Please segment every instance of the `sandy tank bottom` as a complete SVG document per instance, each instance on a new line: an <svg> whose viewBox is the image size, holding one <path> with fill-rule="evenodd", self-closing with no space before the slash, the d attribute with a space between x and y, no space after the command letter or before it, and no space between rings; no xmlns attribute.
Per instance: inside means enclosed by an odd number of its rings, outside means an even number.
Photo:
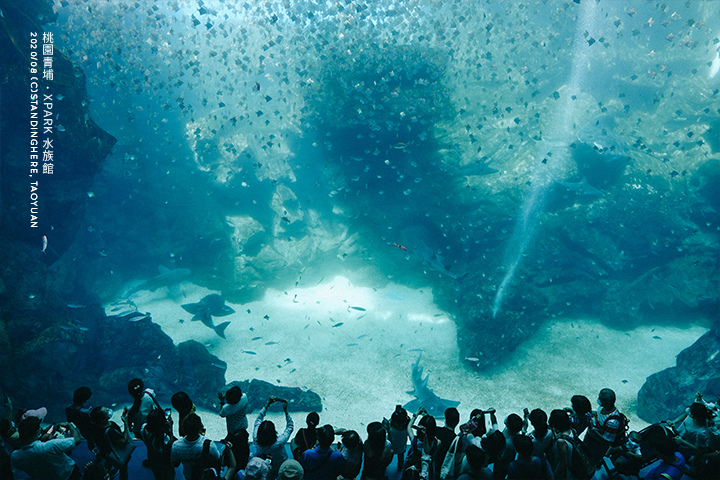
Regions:
<svg viewBox="0 0 720 480"><path fill-rule="evenodd" d="M168 299L166 291L142 292L132 296L140 311L148 312L176 344L191 339L204 343L210 352L227 362L226 381L258 378L278 385L314 390L322 399L321 423L358 430L364 438L366 424L390 416L396 404L404 404L414 398L405 392L412 389L411 365L422 352L421 363L437 396L458 401L462 422L474 408L497 408L499 423L511 412L521 413L523 408L551 410L568 406L572 394L586 395L594 404L599 390L607 386L616 392L620 409L630 417L630 429L640 429L647 424L635 415L637 393L648 375L674 365L676 355L700 337L707 329L697 326L684 328L643 326L626 332L610 329L594 321L578 319L558 319L544 325L533 338L522 345L501 367L487 373L470 372L459 357L454 321L434 304L431 288L412 289L392 282L381 289L356 286L345 276L337 276L313 286L284 291L268 290L262 300L242 305L229 304L237 312L229 316L213 318L216 324L231 320L224 340L181 308L180 304L197 302L212 291L188 283L182 284L182 298ZM219 440L225 436L225 421L214 412L204 410L200 412L210 438ZM292 412L296 430L305 425L306 412ZM285 425L281 414L271 413L268 418L274 420L280 432ZM249 414L251 427L258 412ZM678 413L686 406L678 405Z"/></svg>

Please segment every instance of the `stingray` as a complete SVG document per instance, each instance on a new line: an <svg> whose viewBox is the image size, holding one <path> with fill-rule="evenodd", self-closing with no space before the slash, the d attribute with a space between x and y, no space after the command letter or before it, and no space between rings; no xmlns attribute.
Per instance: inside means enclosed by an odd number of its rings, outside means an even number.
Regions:
<svg viewBox="0 0 720 480"><path fill-rule="evenodd" d="M211 294L204 297L197 303L186 304L182 305L183 309L192 314L197 314L201 308L206 310L210 315L218 317L225 316L235 313L234 309L226 305L224 300L220 294Z"/></svg>
<svg viewBox="0 0 720 480"><path fill-rule="evenodd" d="M412 412L416 412L420 406L424 407L427 412L432 416L437 417L443 417L446 409L452 407L457 407L460 402L444 399L436 395L428 385L429 374L423 377L423 367L420 366L420 361L422 354L421 352L417 360L412 365L412 369L411 376L413 384L413 390L406 392L415 396L416 398L405 404L404 408Z"/></svg>
<svg viewBox="0 0 720 480"><path fill-rule="evenodd" d="M224 300L219 294L212 294L206 296L196 303L180 305L184 310L194 315L192 321L200 321L208 327L214 330L216 334L222 338L226 338L224 332L230 322L224 322L215 326L212 316L225 316L236 312L232 308L226 305Z"/></svg>

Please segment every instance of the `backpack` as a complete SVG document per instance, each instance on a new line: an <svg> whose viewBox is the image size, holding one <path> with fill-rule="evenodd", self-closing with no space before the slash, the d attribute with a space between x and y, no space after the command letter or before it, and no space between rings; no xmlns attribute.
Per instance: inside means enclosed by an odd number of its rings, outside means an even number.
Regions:
<svg viewBox="0 0 720 480"><path fill-rule="evenodd" d="M109 448L105 456L106 461L112 466L118 468L124 467L130 460L132 454L136 447L133 441L126 441L124 435L116 424L112 424L111 426L105 429L104 434L106 440Z"/></svg>
<svg viewBox="0 0 720 480"><path fill-rule="evenodd" d="M610 419L618 419L619 421L618 433L616 434L614 442L611 445L616 446L624 445L627 440L627 433L629 429L629 420L623 413L619 412L617 415L612 415L606 418L603 424L603 427Z"/></svg>
<svg viewBox="0 0 720 480"><path fill-rule="evenodd" d="M585 444L580 441L577 437L573 437L568 435L560 434L556 439L562 439L569 443L572 447L571 457L569 463L568 468L573 477L578 480L588 480L594 476L595 468L590 460L589 453Z"/></svg>
<svg viewBox="0 0 720 480"><path fill-rule="evenodd" d="M209 449L212 441L209 439L205 439L203 443L203 447L201 455L195 460L191 473L191 480L199 480L206 469L215 469L216 471L220 471L221 465L220 459L217 459L209 453Z"/></svg>

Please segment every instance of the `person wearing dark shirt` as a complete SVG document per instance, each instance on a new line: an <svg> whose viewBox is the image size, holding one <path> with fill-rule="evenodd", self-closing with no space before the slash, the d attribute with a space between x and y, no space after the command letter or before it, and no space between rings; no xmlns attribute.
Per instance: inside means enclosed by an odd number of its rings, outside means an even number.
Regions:
<svg viewBox="0 0 720 480"><path fill-rule="evenodd" d="M554 476L549 464L546 460L533 455L533 443L531 437L520 434L513 437L513 443L514 447L517 452L517 459L509 464L506 480L553 480Z"/></svg>
<svg viewBox="0 0 720 480"><path fill-rule="evenodd" d="M445 426L437 429L436 436L440 443L436 456L435 466L438 479L439 477L445 457L452 443L456 436L455 429L459 422L460 417L457 408L451 407L445 410Z"/></svg>
<svg viewBox="0 0 720 480"><path fill-rule="evenodd" d="M300 463L303 467L305 480L323 480L334 479L341 475L343 471L345 460L339 451L331 449L331 445L334 439L334 428L329 425L325 425L317 430L317 434L318 446L305 451L300 458Z"/></svg>
<svg viewBox="0 0 720 480"><path fill-rule="evenodd" d="M590 424L592 419L592 405L590 401L587 397L580 395L574 395L571 399L571 408L564 409L569 413L573 430L574 430L579 437L582 434Z"/></svg>
<svg viewBox="0 0 720 480"><path fill-rule="evenodd" d="M673 440L668 437L661 437L656 441L654 446L658 453L661 460L660 464L652 470L645 476L645 480L679 480L683 477L686 466L684 457L679 451Z"/></svg>
<svg viewBox="0 0 720 480"><path fill-rule="evenodd" d="M93 424L93 439L95 443L97 451L97 458L105 463L109 463L108 458L112 450L111 442L116 445L125 444L130 442L130 431L128 414L129 410L125 408L122 415L123 428L122 429L115 423L111 421L114 412L110 408L98 406L93 409L90 414ZM119 476L120 480L128 480L128 474L127 464L119 466Z"/></svg>
<svg viewBox="0 0 720 480"><path fill-rule="evenodd" d="M88 442L88 449L93 450L94 444L92 437L92 422L90 416L92 407L86 404L92 395L90 388L83 386L74 391L73 398L73 403L65 409L67 422L73 423L77 427L81 434Z"/></svg>
<svg viewBox="0 0 720 480"><path fill-rule="evenodd" d="M298 461L305 451L314 448L317 441L317 427L319 424L319 415L315 412L310 412L306 418L307 427L299 429L292 442L292 447L293 457Z"/></svg>

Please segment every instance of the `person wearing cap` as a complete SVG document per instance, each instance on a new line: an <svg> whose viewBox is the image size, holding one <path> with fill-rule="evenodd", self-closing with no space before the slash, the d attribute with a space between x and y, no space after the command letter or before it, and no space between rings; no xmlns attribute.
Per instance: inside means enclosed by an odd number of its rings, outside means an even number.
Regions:
<svg viewBox="0 0 720 480"><path fill-rule="evenodd" d="M81 473L75 462L67 455L81 442L81 435L76 426L71 422L58 424L59 427L68 429L73 437L65 437L53 438L46 441L41 440L43 433L40 428L41 420L37 416L29 415L21 421L18 429L21 447L10 455L12 466L27 473L33 480L76 480L81 478Z"/></svg>
<svg viewBox="0 0 720 480"><path fill-rule="evenodd" d="M267 461L257 457L251 457L249 460L244 470L240 472L239 479L254 480L266 480L267 477L270 471Z"/></svg>
<svg viewBox="0 0 720 480"><path fill-rule="evenodd" d="M21 421L29 417L34 417L39 418L41 422L47 415L47 409L44 407L39 407L41 408L27 410L23 413L21 417Z"/></svg>
<svg viewBox="0 0 720 480"><path fill-rule="evenodd" d="M304 476L304 471L300 463L293 459L288 459L280 466L278 474L278 480L303 480Z"/></svg>

